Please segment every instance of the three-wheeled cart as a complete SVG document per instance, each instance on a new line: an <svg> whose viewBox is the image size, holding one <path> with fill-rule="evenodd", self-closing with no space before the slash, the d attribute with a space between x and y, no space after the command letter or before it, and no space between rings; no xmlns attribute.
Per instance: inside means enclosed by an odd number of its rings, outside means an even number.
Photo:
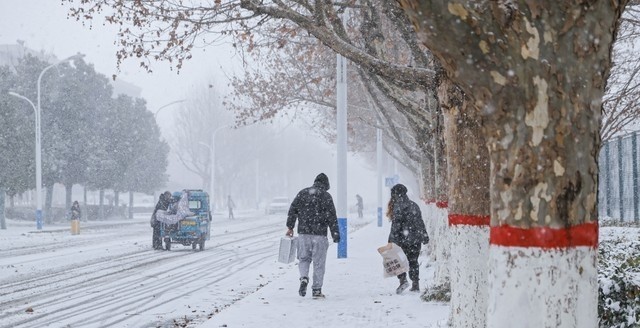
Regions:
<svg viewBox="0 0 640 328"><path fill-rule="evenodd" d="M197 189L198 190L183 190L182 192L174 193L174 197L180 199L187 196L188 210L189 214L174 224L161 223L160 233L165 245L165 250L171 250L171 245L177 243L186 246L190 246L195 250L197 246L201 252L205 247L205 242L210 239L211 219L212 219L210 209L209 196L205 191ZM176 206L180 202L176 201L170 206Z"/></svg>

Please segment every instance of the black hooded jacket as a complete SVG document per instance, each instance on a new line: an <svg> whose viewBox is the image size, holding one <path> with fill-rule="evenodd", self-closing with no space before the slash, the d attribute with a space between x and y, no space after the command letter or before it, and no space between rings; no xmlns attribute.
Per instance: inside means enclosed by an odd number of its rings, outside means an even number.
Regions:
<svg viewBox="0 0 640 328"><path fill-rule="evenodd" d="M328 228L335 243L340 240L340 234L338 228L337 218L335 206L332 197L327 191L330 187L328 178L325 174L321 173L315 179L313 186L304 189L299 192L293 201L288 212L287 227L292 230L295 226L296 220L298 220L298 234L305 234L326 236Z"/></svg>
<svg viewBox="0 0 640 328"><path fill-rule="evenodd" d="M392 242L402 247L407 246L423 244L427 244L429 239L419 206L414 202L410 200L406 194L407 190L403 185L399 184L392 189L393 206L392 213L393 218L390 232L388 242Z"/></svg>

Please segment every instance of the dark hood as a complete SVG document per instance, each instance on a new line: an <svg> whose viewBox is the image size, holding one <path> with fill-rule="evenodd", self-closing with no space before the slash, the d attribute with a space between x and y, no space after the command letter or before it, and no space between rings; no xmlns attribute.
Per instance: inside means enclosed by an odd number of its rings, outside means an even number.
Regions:
<svg viewBox="0 0 640 328"><path fill-rule="evenodd" d="M330 188L329 180L327 176L323 173L320 173L315 179L313 186L326 190L329 190Z"/></svg>
<svg viewBox="0 0 640 328"><path fill-rule="evenodd" d="M391 190L391 196L396 198L400 198L404 196L406 196L407 190L406 186L405 186L402 184L397 184L393 186Z"/></svg>

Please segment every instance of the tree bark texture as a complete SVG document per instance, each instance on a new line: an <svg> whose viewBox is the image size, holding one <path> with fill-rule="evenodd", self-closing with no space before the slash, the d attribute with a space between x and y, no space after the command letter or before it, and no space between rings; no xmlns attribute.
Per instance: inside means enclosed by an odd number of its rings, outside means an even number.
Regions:
<svg viewBox="0 0 640 328"><path fill-rule="evenodd" d="M6 225L5 206L5 198L6 194L4 190L4 188L0 188L0 229L5 230L7 229Z"/></svg>
<svg viewBox="0 0 640 328"><path fill-rule="evenodd" d="M435 166L436 204L439 208L446 209L448 206L448 197L449 185L447 169L447 160L446 145L444 137L444 117L441 109L438 109L435 121L436 127L434 130L433 135L435 158Z"/></svg>
<svg viewBox="0 0 640 328"><path fill-rule="evenodd" d="M511 327L512 313L526 313L521 319L524 327L597 327L597 289L595 263L597 243L597 152L600 142L601 102L611 63L611 49L625 1L435 1L399 0L417 28L424 43L439 58L449 77L469 95L484 116L482 128L490 153L491 220L488 327Z"/></svg>
<svg viewBox="0 0 640 328"><path fill-rule="evenodd" d="M432 162L425 158L419 168L420 170L421 184L420 182L421 188L421 196L426 204L435 203L435 194L433 182L433 167Z"/></svg>
<svg viewBox="0 0 640 328"><path fill-rule="evenodd" d="M46 190L45 204L45 207L43 211L43 219L45 223L50 224L53 222L53 218L52 203L54 186L53 183L45 186Z"/></svg>
<svg viewBox="0 0 640 328"><path fill-rule="evenodd" d="M448 208L448 223L450 236L451 306L450 326L464 328L486 328L486 317L488 293L487 283L489 248L489 222L490 204L489 181L489 158L484 136L481 130L479 112L469 107L468 100L463 92L443 75L439 80L439 93L438 98L444 114L444 137L447 147L447 160L449 177Z"/></svg>
<svg viewBox="0 0 640 328"><path fill-rule="evenodd" d="M68 183L64 185L65 189L65 210L67 210L71 208L72 200L72 191L73 185L72 183Z"/></svg>

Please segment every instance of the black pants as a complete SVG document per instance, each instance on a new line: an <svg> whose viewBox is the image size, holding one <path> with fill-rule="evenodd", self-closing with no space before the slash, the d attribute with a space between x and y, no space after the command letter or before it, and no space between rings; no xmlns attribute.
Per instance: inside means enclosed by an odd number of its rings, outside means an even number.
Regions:
<svg viewBox="0 0 640 328"><path fill-rule="evenodd" d="M415 245L406 245L401 247L407 257L409 264L409 278L414 282L419 282L419 267L418 258L420 254L421 248L421 244L417 244ZM406 280L407 273L403 273L397 276L401 281Z"/></svg>
<svg viewBox="0 0 640 328"><path fill-rule="evenodd" d="M156 249L161 249L162 247L162 240L160 234L160 223L158 222L157 221L153 228L152 243L153 248Z"/></svg>

